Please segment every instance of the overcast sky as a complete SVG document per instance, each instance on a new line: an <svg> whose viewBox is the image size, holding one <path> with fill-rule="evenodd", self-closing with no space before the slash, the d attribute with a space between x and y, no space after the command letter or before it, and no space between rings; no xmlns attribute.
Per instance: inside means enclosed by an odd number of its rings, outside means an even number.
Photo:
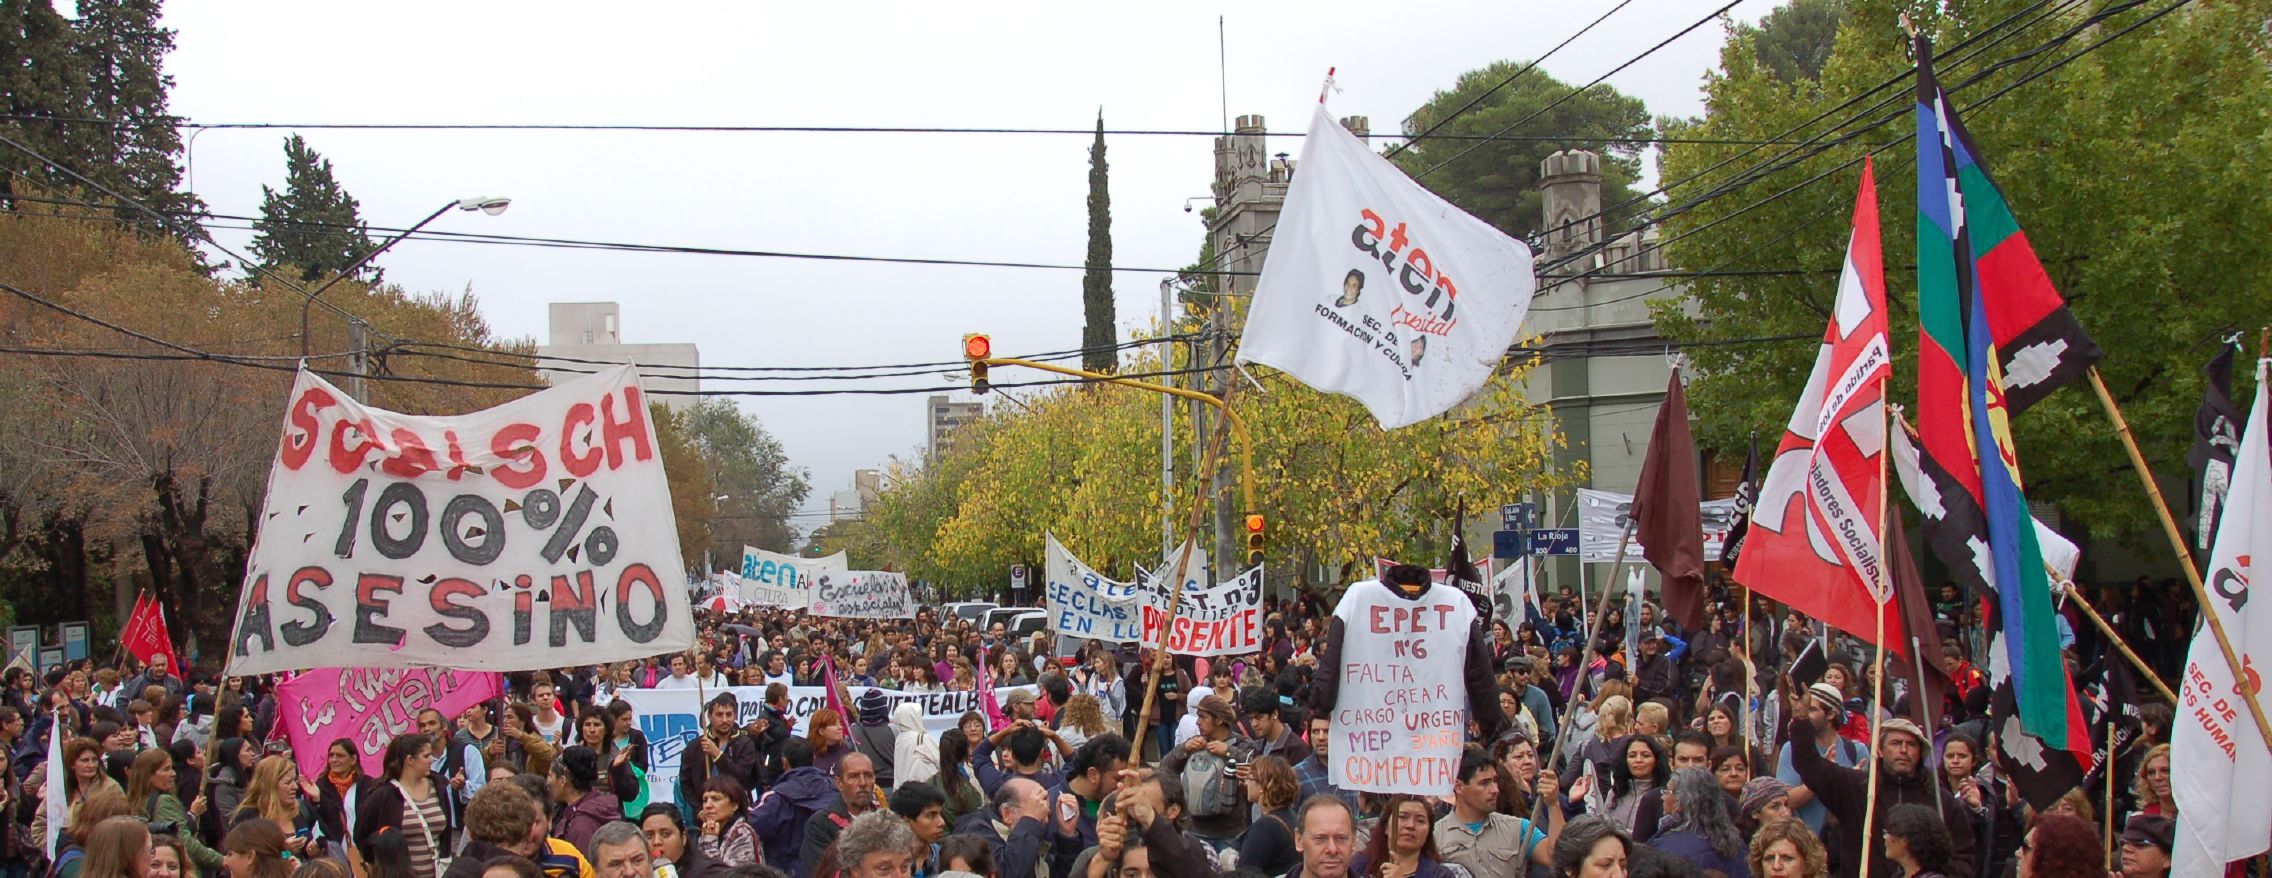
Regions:
<svg viewBox="0 0 2272 878"><path fill-rule="evenodd" d="M1611 7L1611 2L1204 4L894 4L463 2L348 4L246 0L172 0L165 9L179 46L168 62L174 111L196 122L661 124L1073 128L1090 127L1100 106L1110 128L1200 130L1222 125L1216 16L1227 16L1229 113L1265 115L1273 131L1300 132L1327 67L1339 67L1335 115L1368 115L1386 131L1463 72L1501 59L1531 59ZM386 131L304 130L375 225L400 227L463 195L509 195L514 205L501 217L452 213L430 229L773 251L1079 264L1085 255L1088 136L1015 135ZM410 240L381 258L389 280L420 292L472 290L500 334L545 342L547 302L618 300L626 343L695 342L706 365L862 365L955 359L962 332L988 330L1004 355L1077 348L1082 324L1080 272L587 251ZM1108 139L1116 265L1173 269L1195 257L1203 231L1183 199L1209 192L1213 146L1207 137L1120 136ZM923 395L741 398L811 478L815 510L858 469L909 455L923 443ZM283 130L211 130L192 141L192 185L217 214L257 214L262 184L281 186ZM1640 53L1718 7L1698 0L1638 0L1543 65L1563 82L1584 83ZM1726 29L1712 22L1609 80L1659 115L1695 115ZM1121 270L1113 281L1122 338L1156 319L1159 274ZM962 382L960 377L783 383L706 382L707 388L903 387ZM1778 0L1745 0L1733 13L1754 22ZM221 231L221 240L241 249L250 233ZM1270 144L1298 155L1299 137Z"/></svg>

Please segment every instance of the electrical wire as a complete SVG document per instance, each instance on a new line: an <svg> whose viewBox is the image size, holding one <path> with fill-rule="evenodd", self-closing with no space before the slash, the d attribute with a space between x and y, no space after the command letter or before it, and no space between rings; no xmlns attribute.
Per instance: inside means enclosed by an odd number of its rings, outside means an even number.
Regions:
<svg viewBox="0 0 2272 878"><path fill-rule="evenodd" d="M1407 139L1386 152L1383 157L1392 160L1414 144L1437 134L1444 126L1491 96L1537 68L1547 59L1630 5L1633 0L1622 1L1507 77L1435 122L1417 135ZM1465 135L1441 135L1439 139L1469 140L1476 137ZM1631 142L1631 140L1603 138L1600 142Z"/></svg>
<svg viewBox="0 0 2272 878"><path fill-rule="evenodd" d="M295 130L601 132L846 134L952 135L1060 135L1095 136L1096 128L733 125L691 124L529 123L337 123L237 122L200 123L181 117L168 117L176 127L188 130ZM1577 140L1642 145L1673 143L1756 145L1764 141L1715 139L1639 137L1576 138L1556 135L1522 135L1499 139L1550 143ZM143 124L138 120L129 120L16 113L0 115L3 120L116 127ZM1220 137L1243 133L1236 131L1108 128L1102 132L1108 136L1165 136ZM1448 134L1407 135L1380 131L1359 136L1371 140L1400 140L1406 145L1422 137L1460 141L1484 139L1486 135ZM1267 137L1298 138L1306 136L1305 130L1264 132Z"/></svg>

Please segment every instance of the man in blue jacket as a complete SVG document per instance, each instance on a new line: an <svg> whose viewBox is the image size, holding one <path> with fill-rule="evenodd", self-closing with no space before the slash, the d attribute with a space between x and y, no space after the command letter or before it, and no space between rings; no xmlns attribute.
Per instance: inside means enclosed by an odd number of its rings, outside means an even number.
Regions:
<svg viewBox="0 0 2272 878"><path fill-rule="evenodd" d="M765 848L765 862L787 873L795 873L803 845L806 826L813 815L834 805L839 794L832 779L813 766L813 748L804 738L793 738L783 745L783 759L790 769L776 780L760 800L752 816L752 826Z"/></svg>

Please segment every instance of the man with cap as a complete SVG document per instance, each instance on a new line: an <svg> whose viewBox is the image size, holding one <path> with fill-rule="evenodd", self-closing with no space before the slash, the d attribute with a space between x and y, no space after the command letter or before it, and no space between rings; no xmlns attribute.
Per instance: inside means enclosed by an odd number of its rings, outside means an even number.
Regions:
<svg viewBox="0 0 2272 878"><path fill-rule="evenodd" d="M1634 664L1635 702L1643 702L1660 699L1677 699L1680 676L1679 669L1670 656L1665 653L1665 644L1659 631L1646 627L1641 631L1639 643L1640 655Z"/></svg>
<svg viewBox="0 0 2272 878"><path fill-rule="evenodd" d="M2169 878L2172 862L2172 848L2174 840L2174 821L2165 816L2141 814L2130 817L2121 838L2119 861L2121 878Z"/></svg>
<svg viewBox="0 0 2272 878"><path fill-rule="evenodd" d="M1875 799L1880 814L1905 803L1938 808L1953 843L1947 878L1973 878L1975 867L1974 849L1976 841L1969 811L1948 792L1938 789L1925 762L1930 740L1916 724L1902 717L1883 721L1879 744ZM1802 746L1788 751L1794 768L1814 798L1839 824L1823 834L1825 845L1838 853L1838 878L1895 874L1896 866L1884 854L1882 837L1863 839L1864 816L1872 797L1867 767L1849 767L1832 762L1818 749ZM1809 710L1810 717L1795 718L1789 731L1793 742L1821 739L1824 734L1836 736L1828 726L1812 718L1819 711Z"/></svg>
<svg viewBox="0 0 2272 878"><path fill-rule="evenodd" d="M1789 787L1789 803L1793 813L1819 835L1823 830L1827 812L1795 768L1794 750L1810 748L1820 756L1846 767L1864 766L1869 755L1867 746L1839 737L1836 729L1844 723L1843 697L1836 688L1824 683L1817 683L1802 691L1803 701L1794 712L1801 718L1810 721L1815 733L1807 736L1794 735L1778 754L1776 778Z"/></svg>

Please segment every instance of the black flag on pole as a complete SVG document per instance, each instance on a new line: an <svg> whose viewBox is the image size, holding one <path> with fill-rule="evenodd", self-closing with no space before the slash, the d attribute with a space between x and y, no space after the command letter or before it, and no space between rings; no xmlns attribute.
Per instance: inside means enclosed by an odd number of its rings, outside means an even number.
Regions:
<svg viewBox="0 0 2272 878"><path fill-rule="evenodd" d="M1733 523L1724 540L1720 560L1730 572L1735 568L1748 532L1749 518L1758 493L1758 463L1756 437L1753 433L1739 484L1736 488Z"/></svg>
<svg viewBox="0 0 2272 878"><path fill-rule="evenodd" d="M2203 369L2206 379L2205 397L2194 418L2195 442L2188 454L2187 462L2195 472L2197 489L2194 520L2197 548L2204 553L2210 550L2222 511L2238 449L2240 414L2231 397L2235 344L2228 342Z"/></svg>

